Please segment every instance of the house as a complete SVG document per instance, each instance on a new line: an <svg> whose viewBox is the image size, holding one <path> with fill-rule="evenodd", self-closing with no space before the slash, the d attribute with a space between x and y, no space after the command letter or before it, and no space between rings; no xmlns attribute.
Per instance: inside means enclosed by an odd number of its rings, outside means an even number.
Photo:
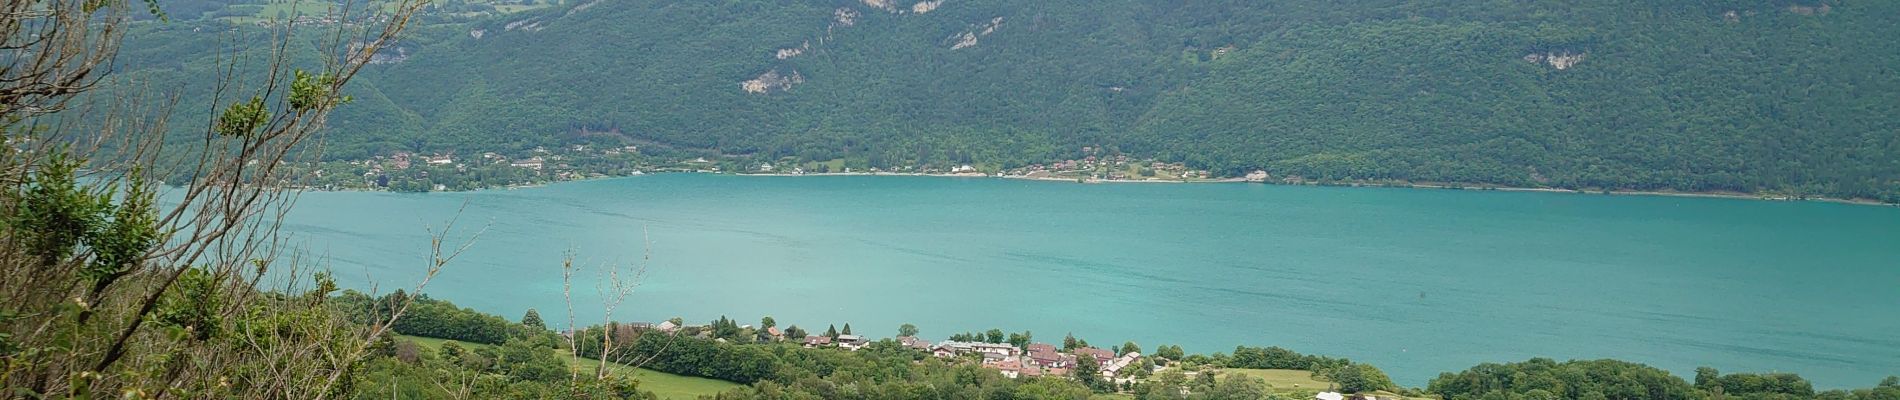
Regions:
<svg viewBox="0 0 1900 400"><path fill-rule="evenodd" d="M994 354L986 353L982 367L998 370L1003 375L1010 378L1043 376L1046 372L1041 368L1032 364L1027 360L1019 357L1007 356L999 356Z"/></svg>
<svg viewBox="0 0 1900 400"><path fill-rule="evenodd" d="M1139 352L1131 352L1122 355L1102 365L1100 369L1104 376L1113 378L1122 370L1134 364L1141 356Z"/></svg>
<svg viewBox="0 0 1900 400"><path fill-rule="evenodd" d="M1045 344L1032 344L1028 346L1028 355L1027 359L1039 366L1048 368L1069 367L1073 360L1073 357L1067 357L1067 363L1063 354L1059 353L1053 345Z"/></svg>
<svg viewBox="0 0 1900 400"><path fill-rule="evenodd" d="M952 357L958 355L973 352L973 347L974 343L968 342L950 341L946 341L937 344L933 349L933 355L944 358Z"/></svg>
<svg viewBox="0 0 1900 400"><path fill-rule="evenodd" d="M833 341L831 337L819 335L812 336L808 336L805 340L804 347L811 348L826 346L831 345Z"/></svg>
<svg viewBox="0 0 1900 400"><path fill-rule="evenodd" d="M765 329L765 333L769 336L776 340L783 340L785 335L783 331L775 326L773 327L769 327Z"/></svg>
<svg viewBox="0 0 1900 400"><path fill-rule="evenodd" d="M913 336L898 336L897 341L903 346L914 349L923 350L929 350L933 347L929 341L920 339Z"/></svg>
<svg viewBox="0 0 1900 400"><path fill-rule="evenodd" d="M1334 392L1322 392L1315 395L1314 400L1345 400L1345 396L1340 393Z"/></svg>
<svg viewBox="0 0 1900 400"><path fill-rule="evenodd" d="M1044 375L1044 370L1040 367L1029 363L1025 360L1019 372L1021 376L1028 377L1038 377Z"/></svg>
<svg viewBox="0 0 1900 400"><path fill-rule="evenodd" d="M985 364L999 364L1005 361L1014 359L1012 357L1005 355L994 353L981 353L983 358L982 363Z"/></svg>
<svg viewBox="0 0 1900 400"><path fill-rule="evenodd" d="M1115 353L1109 350L1091 347L1073 349L1072 353L1078 356L1091 356L1095 358L1098 365L1105 365L1111 360L1115 358Z"/></svg>
<svg viewBox="0 0 1900 400"><path fill-rule="evenodd" d="M681 328L679 325L671 321L665 321L654 328L665 333L672 333L677 331Z"/></svg>
<svg viewBox="0 0 1900 400"><path fill-rule="evenodd" d="M869 344L870 340L857 335L841 335L837 337L836 342L839 347L848 349L854 351Z"/></svg>
<svg viewBox="0 0 1900 400"><path fill-rule="evenodd" d="M974 351L987 354L997 354L1007 356L1016 356L1020 354L1020 349L1012 345L1007 344L989 343L974 343L972 347Z"/></svg>
<svg viewBox="0 0 1900 400"><path fill-rule="evenodd" d="M989 363L986 358L985 367L999 370L1003 376L1014 379L1020 377L1023 365L1013 357L993 363Z"/></svg>
<svg viewBox="0 0 1900 400"><path fill-rule="evenodd" d="M520 168L528 168L536 170L542 169L544 165L543 159L539 157L535 157L525 160L515 161L510 163L510 166Z"/></svg>
<svg viewBox="0 0 1900 400"><path fill-rule="evenodd" d="M433 165L441 165L452 164L454 161L452 156L446 155L428 157L427 163Z"/></svg>

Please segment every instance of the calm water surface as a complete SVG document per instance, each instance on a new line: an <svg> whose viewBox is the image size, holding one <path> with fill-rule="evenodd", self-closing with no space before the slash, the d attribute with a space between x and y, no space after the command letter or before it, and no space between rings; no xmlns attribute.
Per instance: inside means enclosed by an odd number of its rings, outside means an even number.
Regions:
<svg viewBox="0 0 1900 400"><path fill-rule="evenodd" d="M1230 184L1104 184L914 177L754 177L670 174L507 191L438 194L312 193L303 196L287 227L351 287L392 289L416 280L427 257L427 225L439 225L462 208L462 233L487 226L476 245L428 288L427 294L512 318L535 306L554 325L565 325L560 260L572 248L588 263L639 261L643 228L650 233L652 262L642 287L617 313L618 319L655 321L678 315L698 322L726 315L749 322L766 315L813 331L849 321L856 332L891 337L900 323L915 323L930 338L986 329L1031 330L1038 341L1056 342L1068 331L1095 344L1181 344L1191 352L1229 352L1235 344L1272 345L1375 363L1403 384L1420 386L1440 372L1527 358L1618 358L1644 362L1688 375L1702 364L1728 371L1798 371L1826 388L1871 386L1887 375L1900 374L1900 208L1715 199L1433 190L1324 188ZM595 273L575 285L583 325L601 319Z"/></svg>

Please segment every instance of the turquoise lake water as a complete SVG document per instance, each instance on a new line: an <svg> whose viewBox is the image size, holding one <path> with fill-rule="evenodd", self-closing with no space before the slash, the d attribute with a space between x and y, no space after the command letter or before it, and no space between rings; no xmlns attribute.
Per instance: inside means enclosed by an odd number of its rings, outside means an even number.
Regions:
<svg viewBox="0 0 1900 400"><path fill-rule="evenodd" d="M412 284L426 263L428 224L438 225L462 209L462 232L488 227L471 250L428 287L427 294L513 319L536 306L555 328L566 324L560 265L563 252L573 248L585 263L639 261L643 228L650 232L652 261L642 286L616 313L620 320L655 321L675 316L701 322L726 315L751 324L765 315L815 331L849 322L858 333L892 337L901 323L914 323L932 340L979 329L1030 330L1038 341L1058 342L1068 331L1095 344L1181 344L1190 352L1231 352L1233 345L1276 346L1374 363L1403 385L1422 386L1438 373L1533 357L1630 359L1669 369L1685 377L1704 364L1729 372L1797 372L1824 388L1868 387L1900 371L1900 208L1719 199L1478 191L1307 187L1240 184L1102 184L919 177L760 177L666 174L516 190L433 194L305 193L286 226L313 255L326 257L344 285L361 289L375 280L384 292ZM602 318L593 272L584 271L576 286L583 325Z"/></svg>

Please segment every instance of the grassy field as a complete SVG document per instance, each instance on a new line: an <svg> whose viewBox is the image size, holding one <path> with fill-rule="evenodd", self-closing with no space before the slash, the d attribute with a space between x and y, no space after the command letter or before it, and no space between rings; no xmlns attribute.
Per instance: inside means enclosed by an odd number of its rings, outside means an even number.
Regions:
<svg viewBox="0 0 1900 400"><path fill-rule="evenodd" d="M1224 369L1221 376L1236 374L1251 376L1263 379L1272 386L1276 392L1291 394L1296 392L1302 394L1325 391L1332 387L1329 382L1312 378L1311 372L1302 370L1250 369ZM1372 393L1381 398L1406 398L1395 393L1381 391ZM1430 398L1411 398L1416 399L1427 400Z"/></svg>
<svg viewBox="0 0 1900 400"><path fill-rule="evenodd" d="M1302 370L1250 369L1225 369L1220 376L1224 377L1235 374L1250 376L1263 379L1277 391L1286 392L1292 392L1296 391L1307 392L1326 391L1331 385L1327 382L1315 379L1311 376L1311 372Z"/></svg>
<svg viewBox="0 0 1900 400"><path fill-rule="evenodd" d="M278 17L280 12L286 17L305 16L318 17L327 16L336 5L335 3L315 1L300 1L294 2L286 1L267 4L258 12L257 17L267 19Z"/></svg>
<svg viewBox="0 0 1900 400"><path fill-rule="evenodd" d="M735 383L711 379L678 375L663 372L639 369L625 365L609 363L609 368L616 374L635 377L640 383L640 389L653 392L663 399L695 399L702 395L712 395L742 386ZM420 345L438 351L442 344L449 340L414 336L399 335L398 338L416 342ZM588 363L582 367L593 367L598 360L583 358L577 361L563 353L563 359L571 362ZM489 345L467 343L459 343L465 347L493 347Z"/></svg>
<svg viewBox="0 0 1900 400"><path fill-rule="evenodd" d="M535 5L495 5L496 10L503 13L512 13L541 8L549 7L552 5L546 4L537 4Z"/></svg>

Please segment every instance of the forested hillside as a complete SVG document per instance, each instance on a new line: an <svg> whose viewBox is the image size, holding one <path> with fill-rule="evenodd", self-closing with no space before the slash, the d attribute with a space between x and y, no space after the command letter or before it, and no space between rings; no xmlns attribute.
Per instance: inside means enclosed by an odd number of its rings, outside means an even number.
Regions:
<svg viewBox="0 0 1900 400"><path fill-rule="evenodd" d="M1002 168L1079 157L1083 145L1187 164L1231 176L1257 169L1311 179L1466 183L1585 189L1757 192L1900 201L1900 48L1890 38L1900 37L1900 2L1854 0L1713 0L1700 2L1375 0L1319 2L1205 1L806 0L781 2L620 0L580 2L434 24L412 31L395 60L370 66L351 92L356 101L332 117L329 157L349 159L396 152L518 152L536 146L589 142L638 144L648 151L755 159L843 160L857 166L978 164ZM152 23L123 58L128 71L172 69L188 76L199 53L162 50L242 36L211 33L190 22Z"/></svg>

